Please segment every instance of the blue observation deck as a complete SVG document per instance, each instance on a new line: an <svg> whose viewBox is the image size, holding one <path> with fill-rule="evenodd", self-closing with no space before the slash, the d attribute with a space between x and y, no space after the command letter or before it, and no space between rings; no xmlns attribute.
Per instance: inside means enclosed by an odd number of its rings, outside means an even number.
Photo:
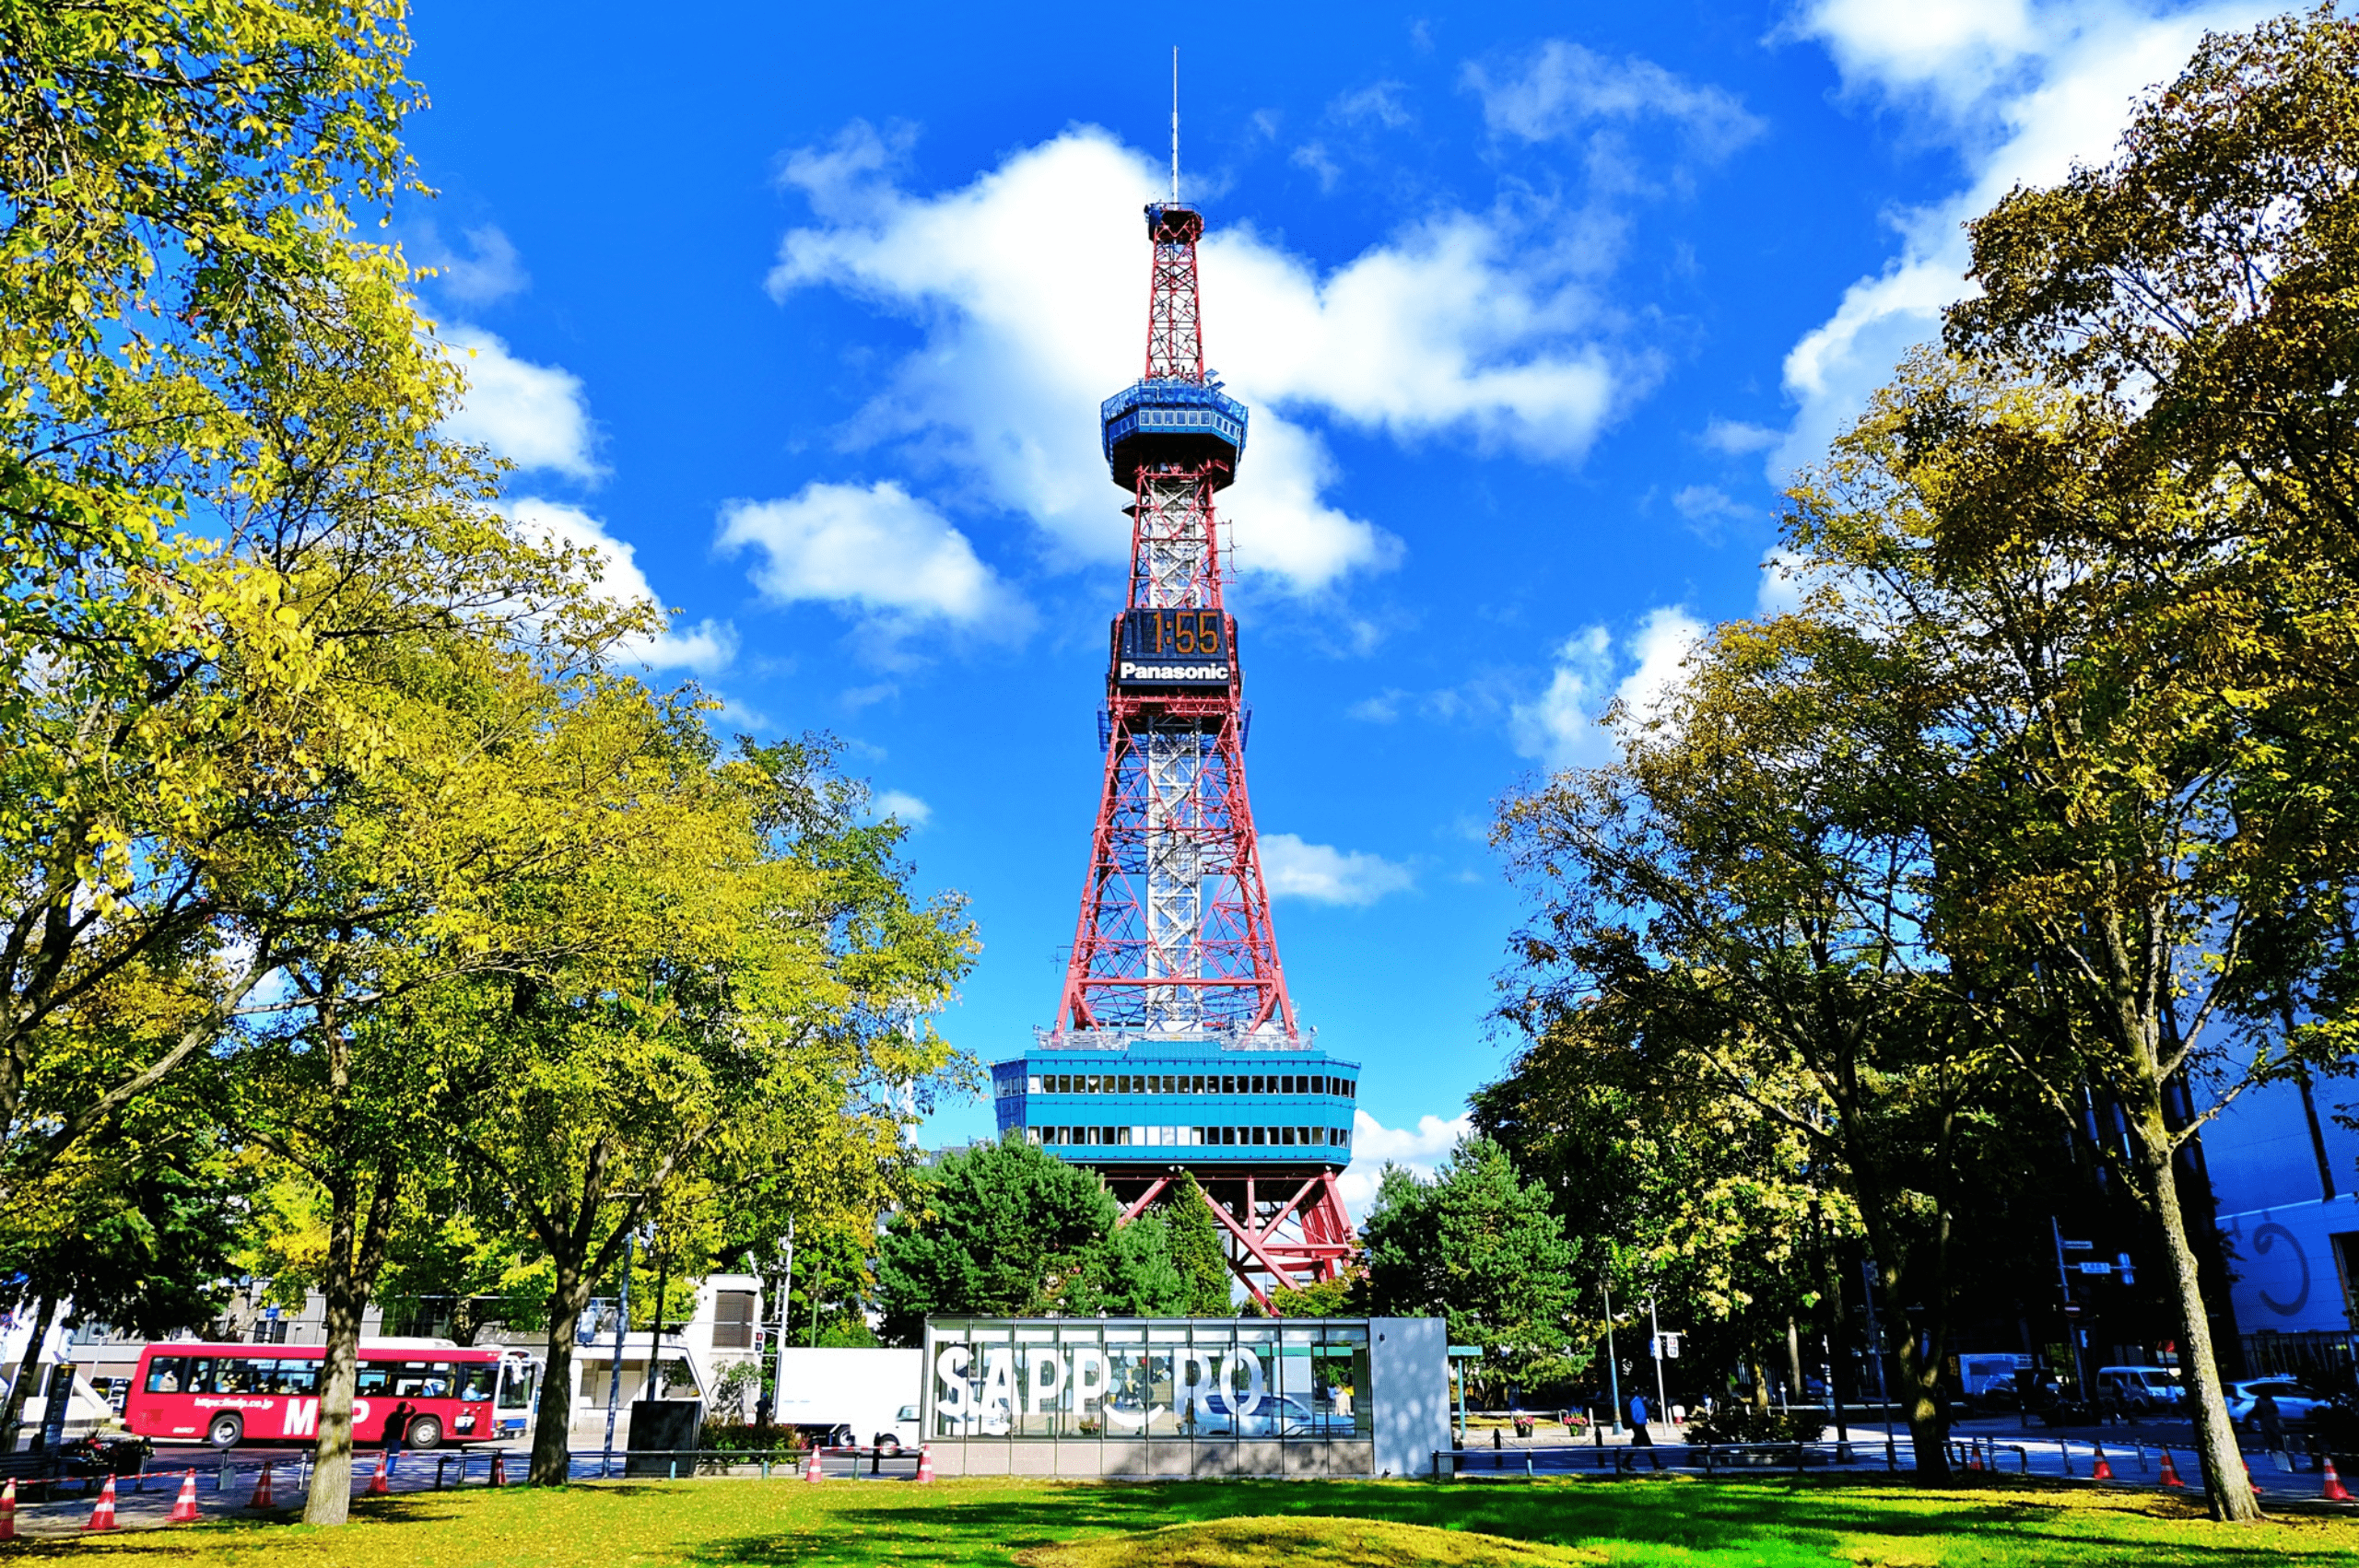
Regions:
<svg viewBox="0 0 2359 1568"><path fill-rule="evenodd" d="M1094 1031L1044 1036L1040 1047L992 1068L997 1126L1002 1136L1015 1131L1061 1158L1095 1168L1142 1173L1186 1167L1208 1176L1226 1170L1309 1175L1348 1164L1359 1065L1336 1059L1302 1038L1297 1048L1247 1036L1248 1045L1220 1035L1172 1036Z"/></svg>
<svg viewBox="0 0 2359 1568"><path fill-rule="evenodd" d="M1219 465L1213 481L1216 489L1230 484L1246 443L1248 409L1214 384L1178 379L1139 380L1101 404L1103 445L1113 480L1126 489L1135 489L1137 470L1144 465Z"/></svg>

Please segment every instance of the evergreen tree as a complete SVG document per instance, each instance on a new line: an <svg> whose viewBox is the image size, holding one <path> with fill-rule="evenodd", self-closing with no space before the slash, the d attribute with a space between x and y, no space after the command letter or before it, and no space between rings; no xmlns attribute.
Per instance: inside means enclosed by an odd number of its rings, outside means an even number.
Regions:
<svg viewBox="0 0 2359 1568"><path fill-rule="evenodd" d="M1201 1188L1191 1173L1183 1173L1159 1207L1168 1227L1172 1260L1187 1283L1184 1314L1198 1316L1224 1316L1230 1312L1232 1277L1223 1248L1220 1235Z"/></svg>
<svg viewBox="0 0 2359 1568"><path fill-rule="evenodd" d="M1366 1228L1371 1310L1379 1315L1445 1316L1451 1342L1481 1344L1487 1353L1479 1375L1535 1383L1570 1375L1567 1324L1576 1305L1578 1256L1541 1183L1524 1181L1499 1143L1475 1137L1459 1144L1430 1185L1402 1166L1387 1164Z"/></svg>

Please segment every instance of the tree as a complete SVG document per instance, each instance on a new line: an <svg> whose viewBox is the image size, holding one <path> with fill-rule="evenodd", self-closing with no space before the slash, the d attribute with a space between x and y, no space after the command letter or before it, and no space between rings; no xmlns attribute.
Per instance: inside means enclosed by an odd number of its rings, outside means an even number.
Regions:
<svg viewBox="0 0 2359 1568"><path fill-rule="evenodd" d="M1230 1313L1233 1276L1225 1255L1219 1228L1209 1209L1202 1188L1191 1172L1182 1172L1156 1207L1168 1223L1172 1263L1186 1282L1184 1316L1222 1316Z"/></svg>
<svg viewBox="0 0 2359 1568"><path fill-rule="evenodd" d="M253 1175L196 1109L177 1097L162 1104L145 1103L50 1169L33 1199L0 1238L0 1308L34 1307L32 1330L0 1408L0 1453L11 1452L45 1336L68 1301L73 1323L106 1323L121 1332L158 1339L211 1323L225 1296L230 1255Z"/></svg>
<svg viewBox="0 0 2359 1568"><path fill-rule="evenodd" d="M913 898L896 823L863 821L864 790L833 771L831 750L818 739L717 756L690 714L650 732L633 788L616 798L641 824L591 866L511 880L506 892L531 927L574 934L574 954L562 965L468 986L469 1067L455 1079L470 1109L458 1148L504 1205L504 1224L530 1232L551 1267L546 1398L535 1425L532 1479L539 1485L566 1480L574 1328L593 1289L674 1183L700 1180L725 1193L778 1172L788 1150L897 1177L910 1163L905 1138L920 1086L960 1062L930 1022L970 962L975 943L957 897Z"/></svg>
<svg viewBox="0 0 2359 1568"><path fill-rule="evenodd" d="M2017 188L1969 226L1977 294L1946 312L1946 346L2004 375L2030 376L2106 399L2120 418L2109 434L2113 464L2171 471L2188 493L2204 493L2230 475L2238 504L2209 515L2209 530L2257 542L2283 570L2302 572L2318 559L2346 579L2359 569L2359 449L2351 439L2350 356L2359 315L2349 280L2359 272L2359 227L2352 221L2350 190L2359 169L2359 26L2328 4L2236 33L2208 34L2178 78L2139 100L2111 162L2078 169L2053 188Z"/></svg>
<svg viewBox="0 0 2359 1568"><path fill-rule="evenodd" d="M1584 1264L1579 1294L1579 1343L1637 1326L1649 1298L1658 1298L1695 1337L1696 1362L1749 1366L1756 1399L1767 1400L1767 1349L1784 1350L1790 1325L1822 1303L1809 1255L1814 1241L1847 1242L1854 1231L1848 1198L1794 1131L1690 1059L1683 1039L1668 1028L1631 1039L1624 1012L1592 1000L1555 1014L1520 1051L1506 1075L1472 1096L1472 1118L1477 1130L1501 1143L1518 1168L1544 1185Z"/></svg>
<svg viewBox="0 0 2359 1568"><path fill-rule="evenodd" d="M1364 1228L1370 1305L1379 1315L1446 1316L1450 1340L1485 1346L1483 1375L1532 1383L1568 1376L1578 1369L1569 1343L1579 1262L1543 1188L1520 1176L1499 1144L1476 1136L1457 1145L1429 1185L1402 1166L1388 1164Z"/></svg>
<svg viewBox="0 0 2359 1568"><path fill-rule="evenodd" d="M1799 615L1727 626L1689 658L1684 682L1647 714L1612 714L1625 742L1619 761L1561 775L1503 808L1498 835L1543 912L1516 942L1520 964L1508 1013L1576 1074L1632 1094L1649 1121L1725 1116L1732 1100L1774 1126L1745 1130L1729 1151L1790 1140L1791 1164L1755 1190L1805 1189L1806 1232L1862 1230L1875 1257L1888 1320L1905 1327L1899 1358L1920 1475L1947 1475L1937 1388L1948 1351L1951 1251L1968 1139L2010 1065L1925 931L1935 842L1918 807L1942 773L1921 735L1921 695L1892 655L1841 624Z"/></svg>
<svg viewBox="0 0 2359 1568"><path fill-rule="evenodd" d="M1188 1313L1203 1282L1180 1262L1185 1222L1166 1211L1152 1211L1120 1225L1120 1207L1098 1176L1014 1137L951 1154L925 1172L881 1243L877 1273L886 1339L900 1345L919 1342L927 1316L1180 1316Z"/></svg>
<svg viewBox="0 0 2359 1568"><path fill-rule="evenodd" d="M2182 1197L2184 1151L2204 1123L2247 1086L2287 1069L2283 1044L2240 1023L2237 1006L2268 974L2249 939L2308 895L2315 818L2300 791L2251 789L2283 764L2283 739L2268 721L2271 703L2239 679L2239 655L2267 637L2286 582L2269 560L2223 544L2214 520L2241 497L2184 488L2177 472L2121 462L2118 410L2072 391L1990 380L1969 367L1920 354L1797 491L1791 535L1858 633L1894 652L1894 679L1912 688L1925 750L1942 765L1918 774L1933 867L1925 929L1948 958L1960 998L2002 1023L1985 1034L2063 1116L2095 1085L2119 1104L2132 1135L2119 1171L2151 1215L2177 1304L2180 1343L2215 1515L2241 1519L2256 1513L2228 1422L2198 1270L2210 1225Z"/></svg>
<svg viewBox="0 0 2359 1568"><path fill-rule="evenodd" d="M10 1198L126 1106L202 1059L285 956L321 929L225 885L382 757L362 688L338 677L354 649L418 626L528 615L562 563L518 541L486 507L494 474L481 456L434 437L462 382L417 314L398 253L355 240L347 200L381 205L410 179L396 135L415 99L397 9L368 4L327 12L287 3L195 9L127 2L95 7L12 6L0 51L0 509L10 521L0 551L0 1201ZM96 1058L55 1024L134 970L185 996L175 1024Z"/></svg>

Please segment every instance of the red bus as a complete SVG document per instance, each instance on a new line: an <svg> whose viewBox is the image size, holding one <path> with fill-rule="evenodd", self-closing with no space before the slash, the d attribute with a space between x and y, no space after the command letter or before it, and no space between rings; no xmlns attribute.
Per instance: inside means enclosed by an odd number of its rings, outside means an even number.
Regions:
<svg viewBox="0 0 2359 1568"><path fill-rule="evenodd" d="M226 1450L241 1443L309 1443L316 1440L319 1379L325 1347L175 1341L144 1346L123 1411L131 1432L149 1438L199 1440ZM470 1348L438 1340L362 1340L353 1415L356 1442L381 1442L386 1417L404 1400L413 1409L405 1445L426 1450L449 1443L496 1442L522 1431L530 1413L539 1364L529 1358L496 1348Z"/></svg>

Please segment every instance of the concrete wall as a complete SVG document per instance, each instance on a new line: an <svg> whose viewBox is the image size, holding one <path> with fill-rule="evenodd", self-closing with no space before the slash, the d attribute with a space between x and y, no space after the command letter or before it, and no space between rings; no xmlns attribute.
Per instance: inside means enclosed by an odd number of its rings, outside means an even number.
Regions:
<svg viewBox="0 0 2359 1568"><path fill-rule="evenodd" d="M1443 1318L1369 1318L1371 1392L1375 1420L1373 1473L1379 1477L1418 1477L1431 1473L1433 1452L1450 1447L1447 1323Z"/></svg>

